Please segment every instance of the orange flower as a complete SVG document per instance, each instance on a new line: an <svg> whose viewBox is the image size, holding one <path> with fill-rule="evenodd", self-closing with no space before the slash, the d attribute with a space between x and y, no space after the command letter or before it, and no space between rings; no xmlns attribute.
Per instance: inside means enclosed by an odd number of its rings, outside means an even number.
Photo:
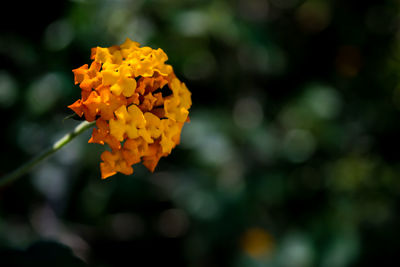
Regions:
<svg viewBox="0 0 400 267"><path fill-rule="evenodd" d="M104 151L101 156L101 158L103 161L100 165L102 176L103 180L104 179L115 174L117 173L115 172L120 172L124 174L129 175L133 173L133 169L128 163L123 156L121 151L117 150L112 152L108 151Z"/></svg>
<svg viewBox="0 0 400 267"><path fill-rule="evenodd" d="M118 150L122 147L120 143L114 136L110 135L109 125L106 121L102 119L98 119L96 122L97 129L93 129L92 136L88 142L91 143L97 143L102 145L106 144L105 143L109 145L112 150Z"/></svg>
<svg viewBox="0 0 400 267"><path fill-rule="evenodd" d="M133 173L132 165L141 162L151 171L155 169L161 157L168 155L179 142L182 128L185 122L189 121L188 115L191 104L191 94L185 85L176 78L172 66L165 64L168 58L162 49L153 49L149 47L140 47L139 43L127 39L123 44L106 48L98 47L92 49L90 57L93 61L90 66L86 64L74 70L75 84L79 84L82 97L69 107L80 117L84 116L87 121L96 121L96 126L88 143L108 144L112 151L105 151L101 156L102 162L100 166L102 178L106 178L118 172L128 175Z"/></svg>

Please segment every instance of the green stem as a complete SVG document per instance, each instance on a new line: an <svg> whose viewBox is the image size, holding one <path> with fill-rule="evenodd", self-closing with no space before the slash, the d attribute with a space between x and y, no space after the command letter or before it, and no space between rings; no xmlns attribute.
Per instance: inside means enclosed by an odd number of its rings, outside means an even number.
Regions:
<svg viewBox="0 0 400 267"><path fill-rule="evenodd" d="M28 172L39 163L60 149L86 130L94 126L95 122L90 122L84 121L76 126L74 130L64 136L53 144L54 145L42 153L32 159L14 171L0 178L0 187L5 185L16 180L21 177Z"/></svg>

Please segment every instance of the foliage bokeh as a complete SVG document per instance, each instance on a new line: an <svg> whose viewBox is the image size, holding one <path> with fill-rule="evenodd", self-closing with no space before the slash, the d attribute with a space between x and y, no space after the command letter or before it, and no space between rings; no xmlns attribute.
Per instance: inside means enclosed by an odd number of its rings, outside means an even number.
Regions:
<svg viewBox="0 0 400 267"><path fill-rule="evenodd" d="M169 157L162 159L154 174L138 166L132 176L119 175L102 181L98 165L102 146L87 143L89 132L81 136L19 181L0 189L0 253L2 261L13 266L66 266L77 265L112 266L169 264L176 266L380 266L383 260L397 260L400 217L397 213L400 189L400 168L396 145L399 132L400 84L399 2L395 0L374 1L292 0L172 0L98 0L77 1L60 1L44 7L35 2L10 2L3 8L11 15L1 17L0 54L0 109L3 115L1 174L6 174L48 146L76 125L76 121L63 119L71 113L66 106L79 97L79 88L73 84L72 69L89 62L90 47L119 44L128 37L145 45L164 49L175 72L192 92L191 122L183 128L182 142Z"/></svg>

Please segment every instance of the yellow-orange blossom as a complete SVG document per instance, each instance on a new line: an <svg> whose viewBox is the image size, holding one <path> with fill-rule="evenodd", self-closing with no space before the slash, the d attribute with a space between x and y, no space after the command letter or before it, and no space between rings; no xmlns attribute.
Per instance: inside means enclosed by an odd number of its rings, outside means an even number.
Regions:
<svg viewBox="0 0 400 267"><path fill-rule="evenodd" d="M160 158L168 155L175 146L179 144L181 131L185 122L189 121L188 115L191 104L191 94L183 82L178 80L173 71L173 67L165 63L168 58L162 49L153 49L149 47L140 47L139 43L127 39L122 45L106 48L98 47L92 49L91 59L93 60L90 67L86 64L74 70L75 84L79 84L81 89L81 98L68 107L80 116L84 116L87 121L96 121L97 128L94 129L89 143L108 144L111 149L103 152L101 156L102 161L100 165L102 178L106 178L119 172L128 175L133 173L132 164L142 162L150 171L154 170Z"/></svg>

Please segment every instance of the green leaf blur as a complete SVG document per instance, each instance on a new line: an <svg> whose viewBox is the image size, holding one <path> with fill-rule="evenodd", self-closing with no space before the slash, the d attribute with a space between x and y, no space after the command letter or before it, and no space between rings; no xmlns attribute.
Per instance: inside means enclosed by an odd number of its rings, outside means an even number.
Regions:
<svg viewBox="0 0 400 267"><path fill-rule="evenodd" d="M46 148L78 124L76 120L64 120L71 112L65 107L80 97L80 89L74 84L71 70L89 62L91 47L120 44L127 38L166 52L176 74L192 92L191 122L184 126L181 143L168 157L162 158L153 175L138 164L132 176L119 175L101 181L99 168L101 145L86 144L91 132L85 133L17 182L0 189L0 266L157 266L161 265L198 267L207 266L257 267L262 266L305 267L384 266L386 262L397 262L400 216L397 212L400 201L400 154L396 153L400 128L400 2L395 0L368 1L322 0L74 0L49 3L15 1L1 5L5 15L0 18L0 109L3 119L0 176L10 172Z"/></svg>

